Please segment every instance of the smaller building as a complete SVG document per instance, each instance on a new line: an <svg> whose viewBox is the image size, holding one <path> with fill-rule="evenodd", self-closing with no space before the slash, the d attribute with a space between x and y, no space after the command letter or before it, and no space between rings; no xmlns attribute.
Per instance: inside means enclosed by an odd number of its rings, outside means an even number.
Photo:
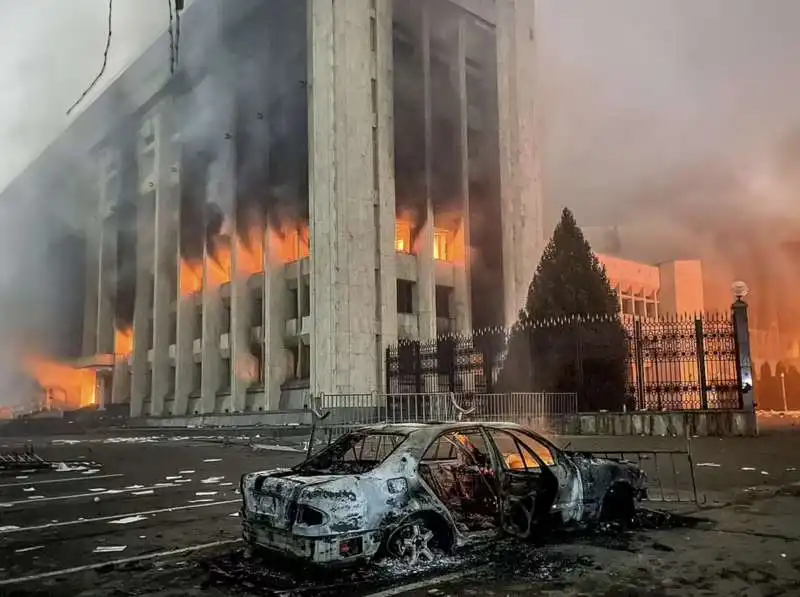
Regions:
<svg viewBox="0 0 800 597"><path fill-rule="evenodd" d="M618 294L620 303L620 312L625 316L647 319L658 319L662 317L704 312L704 302L702 263L698 260L680 260L651 265L599 253L597 257L605 269L612 286Z"/></svg>

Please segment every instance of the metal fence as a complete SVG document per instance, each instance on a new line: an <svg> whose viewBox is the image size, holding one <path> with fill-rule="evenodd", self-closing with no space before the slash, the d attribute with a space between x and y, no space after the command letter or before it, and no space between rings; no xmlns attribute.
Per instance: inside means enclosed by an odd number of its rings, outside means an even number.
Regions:
<svg viewBox="0 0 800 597"><path fill-rule="evenodd" d="M386 351L386 391L391 394L442 392L489 394L504 390L503 377L514 350L518 367L520 345L537 356L523 355L522 369L533 370L523 387L536 394L542 390L563 390L577 395L580 410L618 409L655 410L730 409L741 408L742 401L737 339L731 314L721 313L654 319L575 317L536 323L526 328L482 330L471 336L443 336L431 341L403 341ZM611 352L624 357L624 382L618 384L612 407L601 405L603 391L598 382L609 362Z"/></svg>
<svg viewBox="0 0 800 597"><path fill-rule="evenodd" d="M322 436L330 438L361 425L384 423L448 422L461 420L508 421L520 423L535 428L548 429L554 419L577 412L577 395L565 393L530 393L480 394L437 392L433 393L365 394L319 394L314 401L315 426L322 432Z"/></svg>

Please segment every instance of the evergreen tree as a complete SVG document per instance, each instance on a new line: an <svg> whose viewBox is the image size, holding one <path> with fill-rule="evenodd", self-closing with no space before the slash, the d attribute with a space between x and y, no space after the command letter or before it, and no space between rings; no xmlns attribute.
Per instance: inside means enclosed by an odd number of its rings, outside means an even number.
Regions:
<svg viewBox="0 0 800 597"><path fill-rule="evenodd" d="M578 392L580 411L620 410L626 402L626 382L627 334L621 322L617 296L611 287L604 268L592 251L570 210L565 208L541 259L529 288L526 304L510 336L505 364L498 383L504 390L521 391Z"/></svg>

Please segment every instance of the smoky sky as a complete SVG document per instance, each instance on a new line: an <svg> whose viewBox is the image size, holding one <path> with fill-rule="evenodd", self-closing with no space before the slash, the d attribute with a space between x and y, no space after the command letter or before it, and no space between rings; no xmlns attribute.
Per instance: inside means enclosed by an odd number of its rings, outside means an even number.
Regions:
<svg viewBox="0 0 800 597"><path fill-rule="evenodd" d="M708 274L724 282L737 274L744 277L774 255L776 238L800 238L800 218L793 208L800 193L800 60L800 37L796 33L800 4L793 0L671 0L667 2L632 0L537 0L538 54L536 58L542 175L548 226L564 205L571 207L584 227L620 226L622 256L652 261L697 257L722 264ZM0 34L3 40L0 67L0 188L4 187L72 121L64 113L99 70L106 36L107 0L0 0ZM162 0L115 0L112 44L107 72L83 108L168 26L167 3ZM2 238L6 255L15 248L21 227L8 224L9 234ZM2 221L18 221L17 205L2 205ZM15 275L10 271L0 272L0 302Z"/></svg>

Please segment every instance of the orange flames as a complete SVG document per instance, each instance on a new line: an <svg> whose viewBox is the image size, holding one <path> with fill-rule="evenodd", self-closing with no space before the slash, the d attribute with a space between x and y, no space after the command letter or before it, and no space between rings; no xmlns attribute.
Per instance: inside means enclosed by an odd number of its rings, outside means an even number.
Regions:
<svg viewBox="0 0 800 597"><path fill-rule="evenodd" d="M301 260L310 256L310 242L308 225L304 223L291 226L285 226L280 229L270 229L271 245L277 248L278 258L281 263L286 264Z"/></svg>
<svg viewBox="0 0 800 597"><path fill-rule="evenodd" d="M180 270L179 281L180 295L185 297L196 293L202 290L202 265L198 263L180 259Z"/></svg>
<svg viewBox="0 0 800 597"><path fill-rule="evenodd" d="M433 238L433 258L438 261L444 261L454 263L463 263L466 251L463 245L464 239L462 230L454 232L446 228L435 228ZM416 254L419 248L412 238L413 221L405 216L398 216L395 228L395 250L401 253Z"/></svg>
<svg viewBox="0 0 800 597"><path fill-rule="evenodd" d="M213 239L213 245L210 249L207 261L206 278L207 282L213 287L217 287L231 281L232 254L231 247L231 240L229 236L220 235Z"/></svg>
<svg viewBox="0 0 800 597"><path fill-rule="evenodd" d="M47 392L50 402L49 407L65 410L97 404L96 374L92 369L79 369L40 357L27 357L23 364L27 373L36 380L41 387Z"/></svg>
<svg viewBox="0 0 800 597"><path fill-rule="evenodd" d="M115 329L115 354L123 356L126 356L132 353L133 349L133 331L130 327L125 329Z"/></svg>

